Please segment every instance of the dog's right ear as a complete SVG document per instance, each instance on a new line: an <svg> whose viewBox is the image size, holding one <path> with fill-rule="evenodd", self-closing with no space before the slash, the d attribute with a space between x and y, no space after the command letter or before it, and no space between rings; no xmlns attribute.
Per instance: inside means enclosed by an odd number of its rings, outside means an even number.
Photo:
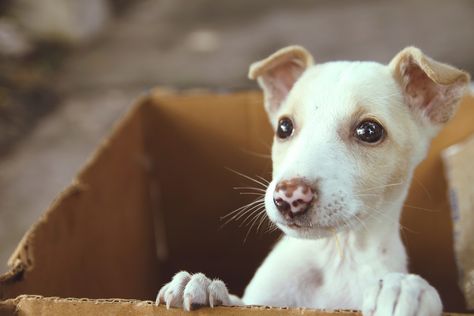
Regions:
<svg viewBox="0 0 474 316"><path fill-rule="evenodd" d="M304 48L300 46L289 46L279 50L263 60L255 62L250 67L248 75L250 79L257 80L264 93L265 104L265 108L271 118L278 109L287 96L294 84L306 69L313 64L313 58L309 52Z"/></svg>
<svg viewBox="0 0 474 316"><path fill-rule="evenodd" d="M452 66L438 62L423 54L420 49L413 47L407 47L395 56L392 60L389 65L394 76L400 85L406 102L413 111L419 116L438 126L447 122L454 114L465 91L467 90L470 79L469 74Z"/></svg>

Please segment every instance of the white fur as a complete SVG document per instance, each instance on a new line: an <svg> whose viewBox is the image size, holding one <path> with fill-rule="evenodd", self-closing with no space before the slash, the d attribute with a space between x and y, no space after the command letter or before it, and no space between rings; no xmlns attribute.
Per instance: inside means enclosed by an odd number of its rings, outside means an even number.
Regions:
<svg viewBox="0 0 474 316"><path fill-rule="evenodd" d="M269 111L271 124L275 127L280 116L292 117L295 127L294 135L288 140L275 139L272 151L273 165L273 178L266 191L265 204L268 217L286 234L265 260L246 289L242 301L228 295L225 287L220 288L219 295L228 298L220 300L225 304L265 305L333 309L361 309L364 315L388 316L393 315L441 315L442 303L436 290L420 277L408 273L406 253L399 234L399 220L414 168L425 156L431 139L440 127L421 119L406 105L402 87L398 84L389 66L368 62L333 62L309 67L296 82L277 110ZM317 202L298 227L289 224L273 204L274 192L277 182L295 178L304 178L318 185ZM387 133L387 140L373 147L353 141L348 123L359 109L363 109L362 117L376 118L384 127ZM181 306L181 300L162 293L173 289L178 296L183 292L181 283L174 280L160 291L156 302L164 302L169 306ZM201 284L205 293L209 287L209 280ZM208 300L199 298L196 303L208 305ZM185 294L193 277L184 276L188 283ZM348 139L340 131L349 130ZM193 295L201 296L202 288Z"/></svg>

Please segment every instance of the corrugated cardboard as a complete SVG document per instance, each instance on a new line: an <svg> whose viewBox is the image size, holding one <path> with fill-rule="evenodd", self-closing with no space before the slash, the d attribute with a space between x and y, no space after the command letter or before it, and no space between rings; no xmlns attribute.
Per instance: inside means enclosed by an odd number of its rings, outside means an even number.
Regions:
<svg viewBox="0 0 474 316"><path fill-rule="evenodd" d="M272 133L261 105L262 97L258 92L227 94L192 93L177 95L157 91L140 100L133 109L119 124L79 174L73 184L66 189L25 236L10 260L11 271L0 277L0 295L5 301L0 306L0 314L15 311L20 315L88 315L92 314L115 315L182 314L181 310L153 306L148 300L153 300L160 286L179 270L183 269L222 278L234 293L241 294L259 264L267 254L278 235L252 234L244 241L248 228L230 224L221 230L220 217L249 201L231 188L251 184L226 168L231 168L247 174L270 177L271 161L261 155L269 153ZM421 274L439 290L447 311L462 312L464 303L457 285L450 214L440 155L442 149L463 139L474 131L474 99L466 98L457 116L434 142L427 160L417 170L403 218L403 225L409 229L404 234L410 257L412 271ZM236 308L200 309L196 314L251 315L272 312L283 315L324 315L328 313L300 309ZM123 298L119 300L93 300L104 298ZM67 299L71 297L88 299Z"/></svg>

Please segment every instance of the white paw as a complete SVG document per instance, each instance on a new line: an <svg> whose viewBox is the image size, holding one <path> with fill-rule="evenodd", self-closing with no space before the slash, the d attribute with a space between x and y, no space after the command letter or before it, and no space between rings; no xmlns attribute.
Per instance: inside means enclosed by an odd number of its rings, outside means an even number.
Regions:
<svg viewBox="0 0 474 316"><path fill-rule="evenodd" d="M381 280L368 289L364 294L364 299L362 311L364 316L438 316L442 314L442 302L436 290L426 281L418 275L398 273L389 273Z"/></svg>
<svg viewBox="0 0 474 316"><path fill-rule="evenodd" d="M201 306L206 306L231 305L230 297L227 289L225 285L222 281L217 279L211 280L201 273L194 274L192 275L185 271L181 271L174 276L172 280L161 288L157 296L156 301L157 306L161 303L166 304L166 308L175 307L184 307L185 310L189 311L197 308Z"/></svg>

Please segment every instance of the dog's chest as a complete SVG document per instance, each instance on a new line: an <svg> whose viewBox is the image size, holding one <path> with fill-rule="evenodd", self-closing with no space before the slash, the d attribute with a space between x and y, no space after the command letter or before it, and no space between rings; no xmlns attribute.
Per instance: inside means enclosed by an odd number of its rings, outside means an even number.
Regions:
<svg viewBox="0 0 474 316"><path fill-rule="evenodd" d="M296 293L300 293L294 298L296 299L295 306L303 306L311 308L342 308L351 309L360 306L363 294L361 288L364 288L368 278L363 271L361 271L349 261L345 262L327 262L327 265L317 267L312 267L305 271L300 271L297 278L291 281L293 284L289 288L297 289Z"/></svg>
<svg viewBox="0 0 474 316"><path fill-rule="evenodd" d="M287 260L286 271L286 284L284 292L294 300L293 305L314 308L340 308L351 309L359 307L363 298L363 291L369 283L381 277L386 271L371 257L354 249L347 249L339 253L337 248L324 246L322 242L317 242L310 247L298 248L293 242L282 246L287 249L291 246L292 250L292 260Z"/></svg>
<svg viewBox="0 0 474 316"><path fill-rule="evenodd" d="M373 255L347 246L341 249L332 245L326 240L304 240L285 237L276 246L259 269L247 289L244 298L246 304L316 308L334 308L355 309L361 306L364 291L371 282L375 282L383 276L387 271Z"/></svg>

